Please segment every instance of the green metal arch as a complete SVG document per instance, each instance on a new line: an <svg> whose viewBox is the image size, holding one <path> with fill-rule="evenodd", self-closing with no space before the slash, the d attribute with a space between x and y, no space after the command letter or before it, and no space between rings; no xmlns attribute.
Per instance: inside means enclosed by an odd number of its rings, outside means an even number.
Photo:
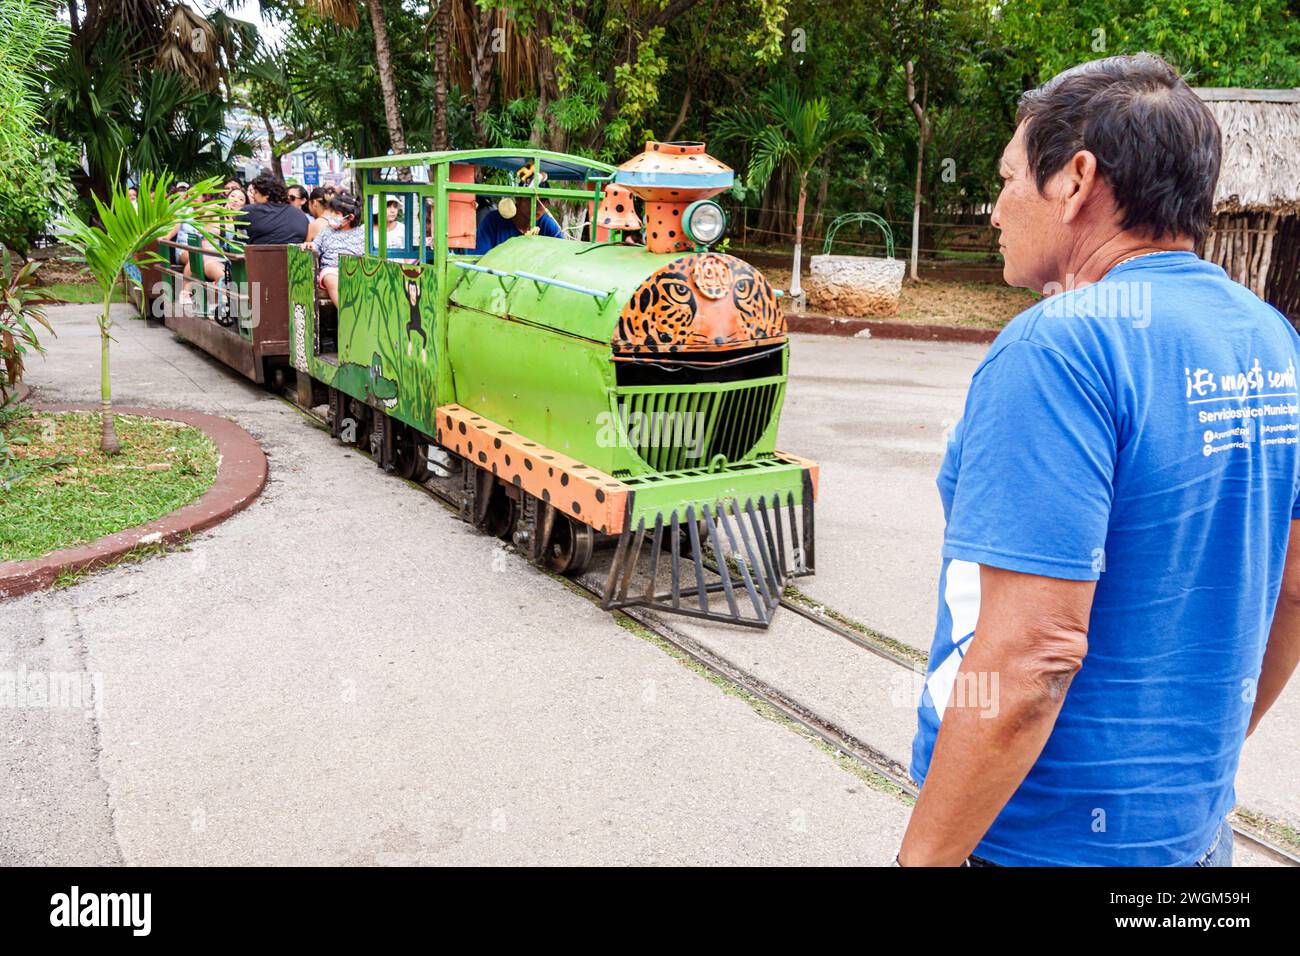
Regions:
<svg viewBox="0 0 1300 956"><path fill-rule="evenodd" d="M835 218L828 228L823 248L823 254L830 254L834 237L837 231L842 227L846 225L868 222L875 224L880 228L885 240L887 258L894 259L894 239L892 230L887 222L878 215L871 213L856 212L843 214Z"/></svg>

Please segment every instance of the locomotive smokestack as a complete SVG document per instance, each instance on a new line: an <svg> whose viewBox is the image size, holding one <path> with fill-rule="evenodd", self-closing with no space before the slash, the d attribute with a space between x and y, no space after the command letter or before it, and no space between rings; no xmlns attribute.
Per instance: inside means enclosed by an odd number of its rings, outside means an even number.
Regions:
<svg viewBox="0 0 1300 956"><path fill-rule="evenodd" d="M706 153L703 142L664 142L648 141L644 151L620 166L612 181L625 186L645 202L645 224L647 248L652 254L691 250L694 246L683 229L682 214L691 203L714 196L730 188L734 180L734 170Z"/></svg>

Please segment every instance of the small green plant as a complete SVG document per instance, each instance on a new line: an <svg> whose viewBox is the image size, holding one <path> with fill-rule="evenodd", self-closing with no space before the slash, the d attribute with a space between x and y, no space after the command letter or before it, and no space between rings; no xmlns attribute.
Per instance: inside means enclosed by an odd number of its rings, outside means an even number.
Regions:
<svg viewBox="0 0 1300 956"><path fill-rule="evenodd" d="M8 247L4 248L0 262L0 281L4 298L0 300L0 401L7 401L11 391L21 379L25 357L30 352L43 353L44 349L38 339L35 327L40 326L55 335L43 310L51 297L36 285L35 273L40 263L30 261L16 269Z"/></svg>
<svg viewBox="0 0 1300 956"><path fill-rule="evenodd" d="M176 223L189 223L209 241L221 227L230 223L234 215L223 198L205 198L220 191L220 177L204 179L185 192L173 192L171 173L145 171L140 178L137 200L133 202L120 183L114 185L107 205L96 195L92 195L100 225L94 225L75 215L66 217L61 224L68 233L67 241L82 254L101 293L102 312L98 320L101 337L101 389L102 423L101 449L105 455L118 454L120 447L113 423L109 358L112 326L110 311L115 287L128 262L143 264L163 261L161 256L148 248L169 233Z"/></svg>

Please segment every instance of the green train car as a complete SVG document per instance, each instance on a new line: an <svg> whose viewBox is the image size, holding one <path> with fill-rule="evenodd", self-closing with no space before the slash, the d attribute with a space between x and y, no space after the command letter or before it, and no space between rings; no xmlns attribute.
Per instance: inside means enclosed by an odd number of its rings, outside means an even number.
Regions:
<svg viewBox="0 0 1300 956"><path fill-rule="evenodd" d="M427 479L430 465L459 465L462 515L484 532L502 537L555 571L572 575L587 571L599 546L614 546L602 596L605 607L639 606L756 626L768 625L789 579L814 569L814 506L817 464L776 449L776 434L787 382L789 347L780 295L752 265L710 247L722 238L726 216L708 197L730 186L733 173L694 143L648 143L645 152L617 168L583 158L533 149L466 150L355 160L366 218L381 222L388 202L403 211L394 231L367 226L367 255L341 258L337 309L317 286L314 253L295 247L285 248L283 295L272 289L272 320L285 316L284 365L295 370L302 405L327 404L334 436L372 450L382 467L416 481ZM521 234L474 256L477 199L507 197L528 207L536 222L540 203L589 208L590 241ZM255 342L261 322L234 322L226 332ZM623 241L643 230L645 245Z"/></svg>

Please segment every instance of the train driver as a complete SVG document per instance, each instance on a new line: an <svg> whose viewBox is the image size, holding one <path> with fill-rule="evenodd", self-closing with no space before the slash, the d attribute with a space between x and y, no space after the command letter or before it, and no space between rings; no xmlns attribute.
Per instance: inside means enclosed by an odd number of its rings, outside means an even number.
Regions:
<svg viewBox="0 0 1300 956"><path fill-rule="evenodd" d="M538 216L531 228L528 221L531 202L522 197L517 201L512 197L506 196L501 199L496 209L488 213L477 226L476 243L473 254L482 255L495 246L519 235L541 235L556 238L565 238L559 226L539 198L537 205Z"/></svg>

